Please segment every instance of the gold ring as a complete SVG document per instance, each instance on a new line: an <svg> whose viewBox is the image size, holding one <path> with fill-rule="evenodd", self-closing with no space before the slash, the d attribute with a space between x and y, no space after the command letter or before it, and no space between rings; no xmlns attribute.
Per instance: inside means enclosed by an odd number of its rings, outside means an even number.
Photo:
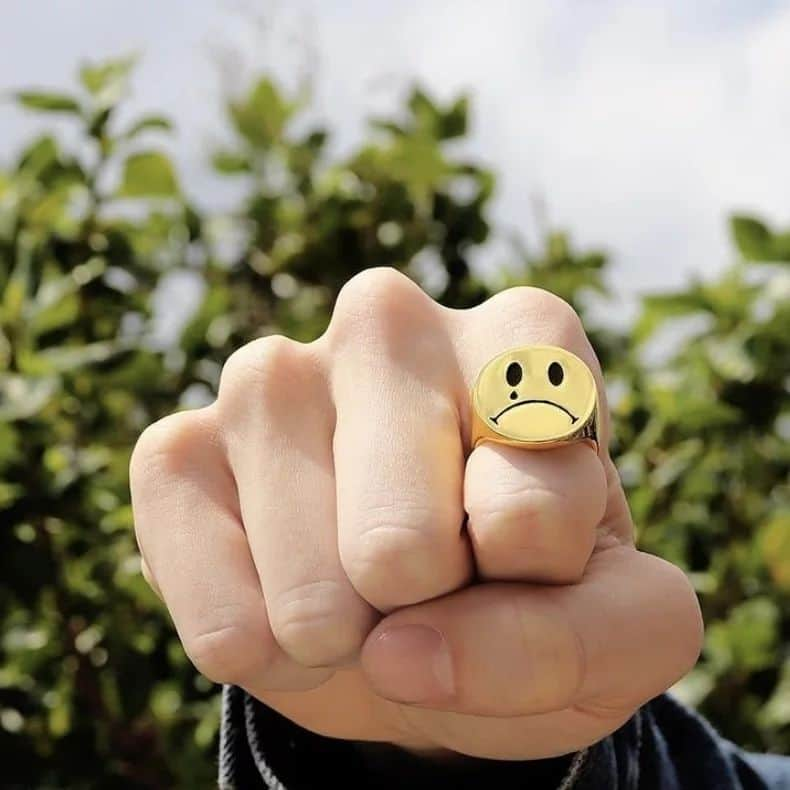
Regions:
<svg viewBox="0 0 790 790"><path fill-rule="evenodd" d="M588 366L577 356L563 348L542 345L513 348L497 355L482 367L471 391L472 411L472 448L484 440L529 449L551 448L586 440L598 451L598 392L594 377Z"/></svg>

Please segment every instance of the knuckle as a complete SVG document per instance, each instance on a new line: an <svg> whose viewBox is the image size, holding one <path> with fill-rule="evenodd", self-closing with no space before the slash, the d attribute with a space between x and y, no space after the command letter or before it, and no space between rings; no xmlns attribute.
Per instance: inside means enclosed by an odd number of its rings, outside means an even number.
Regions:
<svg viewBox="0 0 790 790"><path fill-rule="evenodd" d="M485 498L476 497L468 502L469 519L484 532L491 533L506 531L510 528L528 529L535 531L557 519L561 512L556 494L552 491L543 488L532 487L521 490L503 490L486 492Z"/></svg>
<svg viewBox="0 0 790 790"><path fill-rule="evenodd" d="M558 345L577 345L586 335L580 316L569 303L557 295L544 289L530 286L518 286L502 292L491 298L492 306L502 317L507 324L512 324L516 327L523 326L525 315L529 315L535 324L550 328L552 337Z"/></svg>
<svg viewBox="0 0 790 790"><path fill-rule="evenodd" d="M444 590L445 580L438 571L436 558L447 554L447 536L460 535L462 516L460 509L412 505L394 508L389 506L370 509L364 515L365 530L354 539L353 545L341 546L343 564L356 589L377 608L404 605L426 599Z"/></svg>
<svg viewBox="0 0 790 790"><path fill-rule="evenodd" d="M469 519L482 540L503 541L517 539L521 544L528 543L531 550L548 551L555 545L559 535L566 535L571 531L573 516L567 500L556 492L547 488L531 486L520 491L509 490L492 493L484 500L476 500L469 504Z"/></svg>
<svg viewBox="0 0 790 790"><path fill-rule="evenodd" d="M358 651L367 635L365 625L372 627L368 612L334 581L319 581L299 585L278 595L271 605L270 622L273 633L280 647L300 664L313 667L326 666L342 663Z"/></svg>
<svg viewBox="0 0 790 790"><path fill-rule="evenodd" d="M524 606L522 602L511 603L512 632L520 643L520 652L524 657L523 666L532 676L522 687L530 698L523 702L534 713L556 711L570 706L575 701L584 682L587 663L586 652L581 637L569 622L563 611L549 609L539 610Z"/></svg>
<svg viewBox="0 0 790 790"><path fill-rule="evenodd" d="M565 628L566 632L566 641L569 646L569 655L568 659L569 669L569 685L566 691L566 701L568 705L572 704L580 693L588 673L588 659L584 639L576 628L568 623Z"/></svg>
<svg viewBox="0 0 790 790"><path fill-rule="evenodd" d="M250 679L265 671L267 663L267 649L265 631L254 626L261 619L253 615L249 618L237 617L220 622L216 625L185 636L182 640L185 652L198 671L206 677L216 683L243 685Z"/></svg>
<svg viewBox="0 0 790 790"><path fill-rule="evenodd" d="M224 363L220 378L219 391L220 396L231 394L239 389L248 396L251 385L266 389L275 379L279 380L283 375L294 374L299 355L298 351L299 343L281 335L270 335L250 342L233 352Z"/></svg>
<svg viewBox="0 0 790 790"><path fill-rule="evenodd" d="M223 413L235 413L239 410L246 411L252 406L259 407L262 398L272 399L278 393L290 391L303 374L304 362L304 345L282 335L271 335L250 342L230 355L223 366L218 391L218 406Z"/></svg>
<svg viewBox="0 0 790 790"><path fill-rule="evenodd" d="M577 582L583 574L593 539L592 531L579 529L576 516L565 499L550 489L531 488L520 492L510 492L493 496L487 501L470 505L468 527L478 556L484 565L500 574L527 575L530 579L563 583Z"/></svg>
<svg viewBox="0 0 790 790"><path fill-rule="evenodd" d="M368 311L397 306L405 299L420 297L425 295L409 277L391 267L373 267L360 272L349 279L340 291L336 300L335 311L343 311L367 313Z"/></svg>
<svg viewBox="0 0 790 790"><path fill-rule="evenodd" d="M409 278L392 267L377 267L364 270L353 277L344 285L337 297L330 326L327 334L331 344L341 344L356 337L363 329L365 334L391 331L403 319L414 314L415 305L427 305L431 299Z"/></svg>
<svg viewBox="0 0 790 790"><path fill-rule="evenodd" d="M197 449L203 446L214 430L213 424L210 418L210 406L203 409L181 412L164 417L146 428L139 438L133 450L130 462L130 483L133 491L145 485L148 480L163 467L170 472L179 472L194 459Z"/></svg>

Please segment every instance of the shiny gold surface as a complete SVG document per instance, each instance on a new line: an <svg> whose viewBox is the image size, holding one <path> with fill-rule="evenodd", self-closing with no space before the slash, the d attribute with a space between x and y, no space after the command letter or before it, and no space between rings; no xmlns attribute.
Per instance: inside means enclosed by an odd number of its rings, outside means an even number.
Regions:
<svg viewBox="0 0 790 790"><path fill-rule="evenodd" d="M484 440L534 448L550 447L578 440L589 440L597 446L597 387L592 373L582 360L567 350L551 346L526 346L505 351L492 359L481 369L472 391L473 423L473 446Z"/></svg>

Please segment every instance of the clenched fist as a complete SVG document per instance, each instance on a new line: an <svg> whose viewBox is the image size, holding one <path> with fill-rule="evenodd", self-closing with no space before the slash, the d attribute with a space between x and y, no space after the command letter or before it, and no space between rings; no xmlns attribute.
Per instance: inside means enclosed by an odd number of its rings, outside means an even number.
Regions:
<svg viewBox="0 0 790 790"><path fill-rule="evenodd" d="M629 509L606 446L610 429L600 368L577 316L565 302L542 290L515 287L470 310L449 310L435 303L405 276L388 269L371 269L353 278L340 293L327 333L307 345L278 336L254 341L233 354L224 366L217 401L205 408L169 416L146 430L132 455L131 479L136 528L146 577L168 606L186 651L198 669L214 681L236 684L303 727L343 739L388 741L415 750L445 750L489 758L530 759L568 753L597 741L620 726L646 701L664 691L694 664L700 648L702 627L697 601L684 575L672 565L635 549ZM529 343L561 346L583 359L594 373L601 399L599 452L585 442L541 451L483 443L470 452L470 387L478 370L499 351Z"/></svg>

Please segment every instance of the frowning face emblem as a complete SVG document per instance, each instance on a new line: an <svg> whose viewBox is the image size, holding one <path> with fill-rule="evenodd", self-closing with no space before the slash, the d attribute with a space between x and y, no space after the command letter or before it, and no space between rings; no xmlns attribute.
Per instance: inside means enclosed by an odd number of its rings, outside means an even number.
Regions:
<svg viewBox="0 0 790 790"><path fill-rule="evenodd" d="M596 385L590 369L576 356L562 348L547 346L534 346L504 352L490 361L481 371L474 389L474 407L480 420L487 425L489 430L505 439L536 443L562 441L576 435L594 416L596 405Z"/></svg>

